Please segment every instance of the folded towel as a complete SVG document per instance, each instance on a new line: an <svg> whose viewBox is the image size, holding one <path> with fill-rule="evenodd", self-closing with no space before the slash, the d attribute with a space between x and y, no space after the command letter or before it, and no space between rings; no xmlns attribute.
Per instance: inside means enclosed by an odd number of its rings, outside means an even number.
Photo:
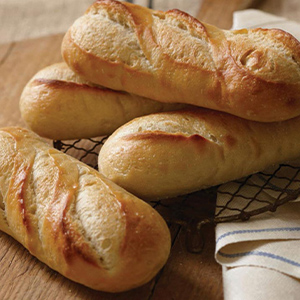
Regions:
<svg viewBox="0 0 300 300"><path fill-rule="evenodd" d="M216 259L223 267L224 296L225 300L240 299L247 300L270 299L274 300L289 299L299 299L300 287L300 201L292 201L278 207L276 212L268 212L255 216L244 222L219 223L216 228ZM277 187L292 190L300 188L300 164L298 160L282 167L278 172L277 166L260 174L257 174L246 179L228 183L219 188L218 193L216 214L228 215L237 213L236 209L240 209L249 204L248 210L258 209L266 205L272 207L272 203L276 204L276 199L283 196ZM262 27L263 28L279 28L289 32L300 40L300 24L292 21L253 9L248 10L240 11L234 13L233 29ZM249 199L257 199L248 204ZM275 173L275 177L269 177ZM226 209L222 208L226 204Z"/></svg>

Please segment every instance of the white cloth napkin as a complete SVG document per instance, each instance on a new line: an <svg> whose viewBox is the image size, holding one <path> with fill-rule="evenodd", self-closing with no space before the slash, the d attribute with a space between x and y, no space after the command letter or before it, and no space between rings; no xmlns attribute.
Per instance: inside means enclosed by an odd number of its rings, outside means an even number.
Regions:
<svg viewBox="0 0 300 300"><path fill-rule="evenodd" d="M279 207L275 213L267 212L251 218L245 222L219 223L216 228L216 259L223 267L224 296L225 300L241 299L248 300L270 299L274 300L291 299L300 299L300 201L286 203ZM268 204L272 205L281 192L271 190L277 187L285 187L289 189L300 188L299 160L283 167L276 173L274 178L269 181L269 175L275 172L277 167L267 170L263 174L253 176L242 185L242 181L232 182L221 186L218 192L217 207L216 213L222 213L224 216L234 214L248 203L247 200L254 197L258 199L247 208L251 210L260 208ZM279 28L289 32L300 40L300 24L257 10L252 9L236 12L234 16L233 29L261 27L266 28ZM292 184L288 185L290 179L294 178ZM226 210L221 208L227 203Z"/></svg>

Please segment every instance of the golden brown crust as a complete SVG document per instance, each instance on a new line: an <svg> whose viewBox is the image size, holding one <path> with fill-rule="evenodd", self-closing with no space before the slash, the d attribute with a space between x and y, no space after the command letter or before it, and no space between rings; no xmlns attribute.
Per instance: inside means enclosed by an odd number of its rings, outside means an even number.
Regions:
<svg viewBox="0 0 300 300"><path fill-rule="evenodd" d="M79 74L89 80L110 88L121 90L164 102L181 102L227 112L244 118L266 122L285 120L300 115L300 44L296 39L286 32L276 29L260 29L225 31L199 21L185 13L175 10L164 12L156 11L128 3L111 0L99 0L92 5L84 15L76 21L66 34L62 46L62 54L68 65Z"/></svg>
<svg viewBox="0 0 300 300"><path fill-rule="evenodd" d="M281 122L265 123L251 121L220 112L198 108L193 110L184 110L173 112L159 113L138 118L124 125L111 135L100 151L98 164L100 172L130 192L144 199L158 199L176 196L205 188L243 177L262 170L272 165L299 157L300 153L300 132L294 129L300 127L300 117Z"/></svg>
<svg viewBox="0 0 300 300"><path fill-rule="evenodd" d="M83 79L68 68L65 63L59 63L50 66L38 72L29 82L24 89L20 101L20 110L23 118L29 128L41 136L51 139L58 140L56 139L66 140L82 138L87 138L111 134L116 129L128 121L136 117L160 111L172 110L182 108L184 104L174 104L162 103L124 92L108 89L98 85L93 84Z"/></svg>
<svg viewBox="0 0 300 300"><path fill-rule="evenodd" d="M153 278L166 261L170 250L170 235L167 225L158 213L149 205L125 191L105 178L95 170L87 166L73 158L50 147L36 135L24 129L18 128L2 128L0 134L0 229L12 236L27 248L32 254L52 268L70 279L94 289L111 292L117 292L134 288L145 283Z"/></svg>

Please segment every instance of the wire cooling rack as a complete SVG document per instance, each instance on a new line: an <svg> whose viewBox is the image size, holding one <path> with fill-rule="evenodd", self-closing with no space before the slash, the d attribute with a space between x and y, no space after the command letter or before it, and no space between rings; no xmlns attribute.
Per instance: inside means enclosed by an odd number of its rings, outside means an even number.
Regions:
<svg viewBox="0 0 300 300"><path fill-rule="evenodd" d="M183 227L186 231L186 242L187 248L190 252L197 253L201 251L203 246L203 242L201 230L203 225L234 221L245 221L252 217L268 212L275 212L278 207L290 201L297 199L300 194L300 161L289 164L282 164L259 173L219 186L175 198L149 202L165 219L171 225L178 225ZM55 148L73 156L92 167L97 169L98 153L108 137L103 137L96 139L92 139L69 141L52 141Z"/></svg>

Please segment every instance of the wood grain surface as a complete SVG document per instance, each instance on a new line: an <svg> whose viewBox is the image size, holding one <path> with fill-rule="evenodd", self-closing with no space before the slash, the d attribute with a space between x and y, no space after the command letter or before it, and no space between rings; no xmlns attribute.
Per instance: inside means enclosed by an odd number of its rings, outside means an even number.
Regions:
<svg viewBox="0 0 300 300"><path fill-rule="evenodd" d="M95 291L70 281L48 267L30 255L28 251L4 233L0 233L0 268L1 272L0 281L1 286L0 293L0 299L96 299L141 300L145 299L158 300L172 300L191 299L219 300L223 299L221 267L215 262L214 255L215 240L214 238L214 226L208 226L204 228L205 244L204 250L199 254L190 253L186 247L186 228L173 223L170 227L173 240L171 255L166 265L155 279L147 284L137 289L125 293L111 294ZM9 43L0 45L0 127L19 125L25 126L21 118L18 105L22 89L32 76L40 69L50 64L62 61L60 49L63 34L58 34L35 39ZM198 17L204 21L225 28L230 28L233 11L254 4L244 0L233 0L229 1L219 0L203 1ZM265 10L269 6L264 6Z"/></svg>

